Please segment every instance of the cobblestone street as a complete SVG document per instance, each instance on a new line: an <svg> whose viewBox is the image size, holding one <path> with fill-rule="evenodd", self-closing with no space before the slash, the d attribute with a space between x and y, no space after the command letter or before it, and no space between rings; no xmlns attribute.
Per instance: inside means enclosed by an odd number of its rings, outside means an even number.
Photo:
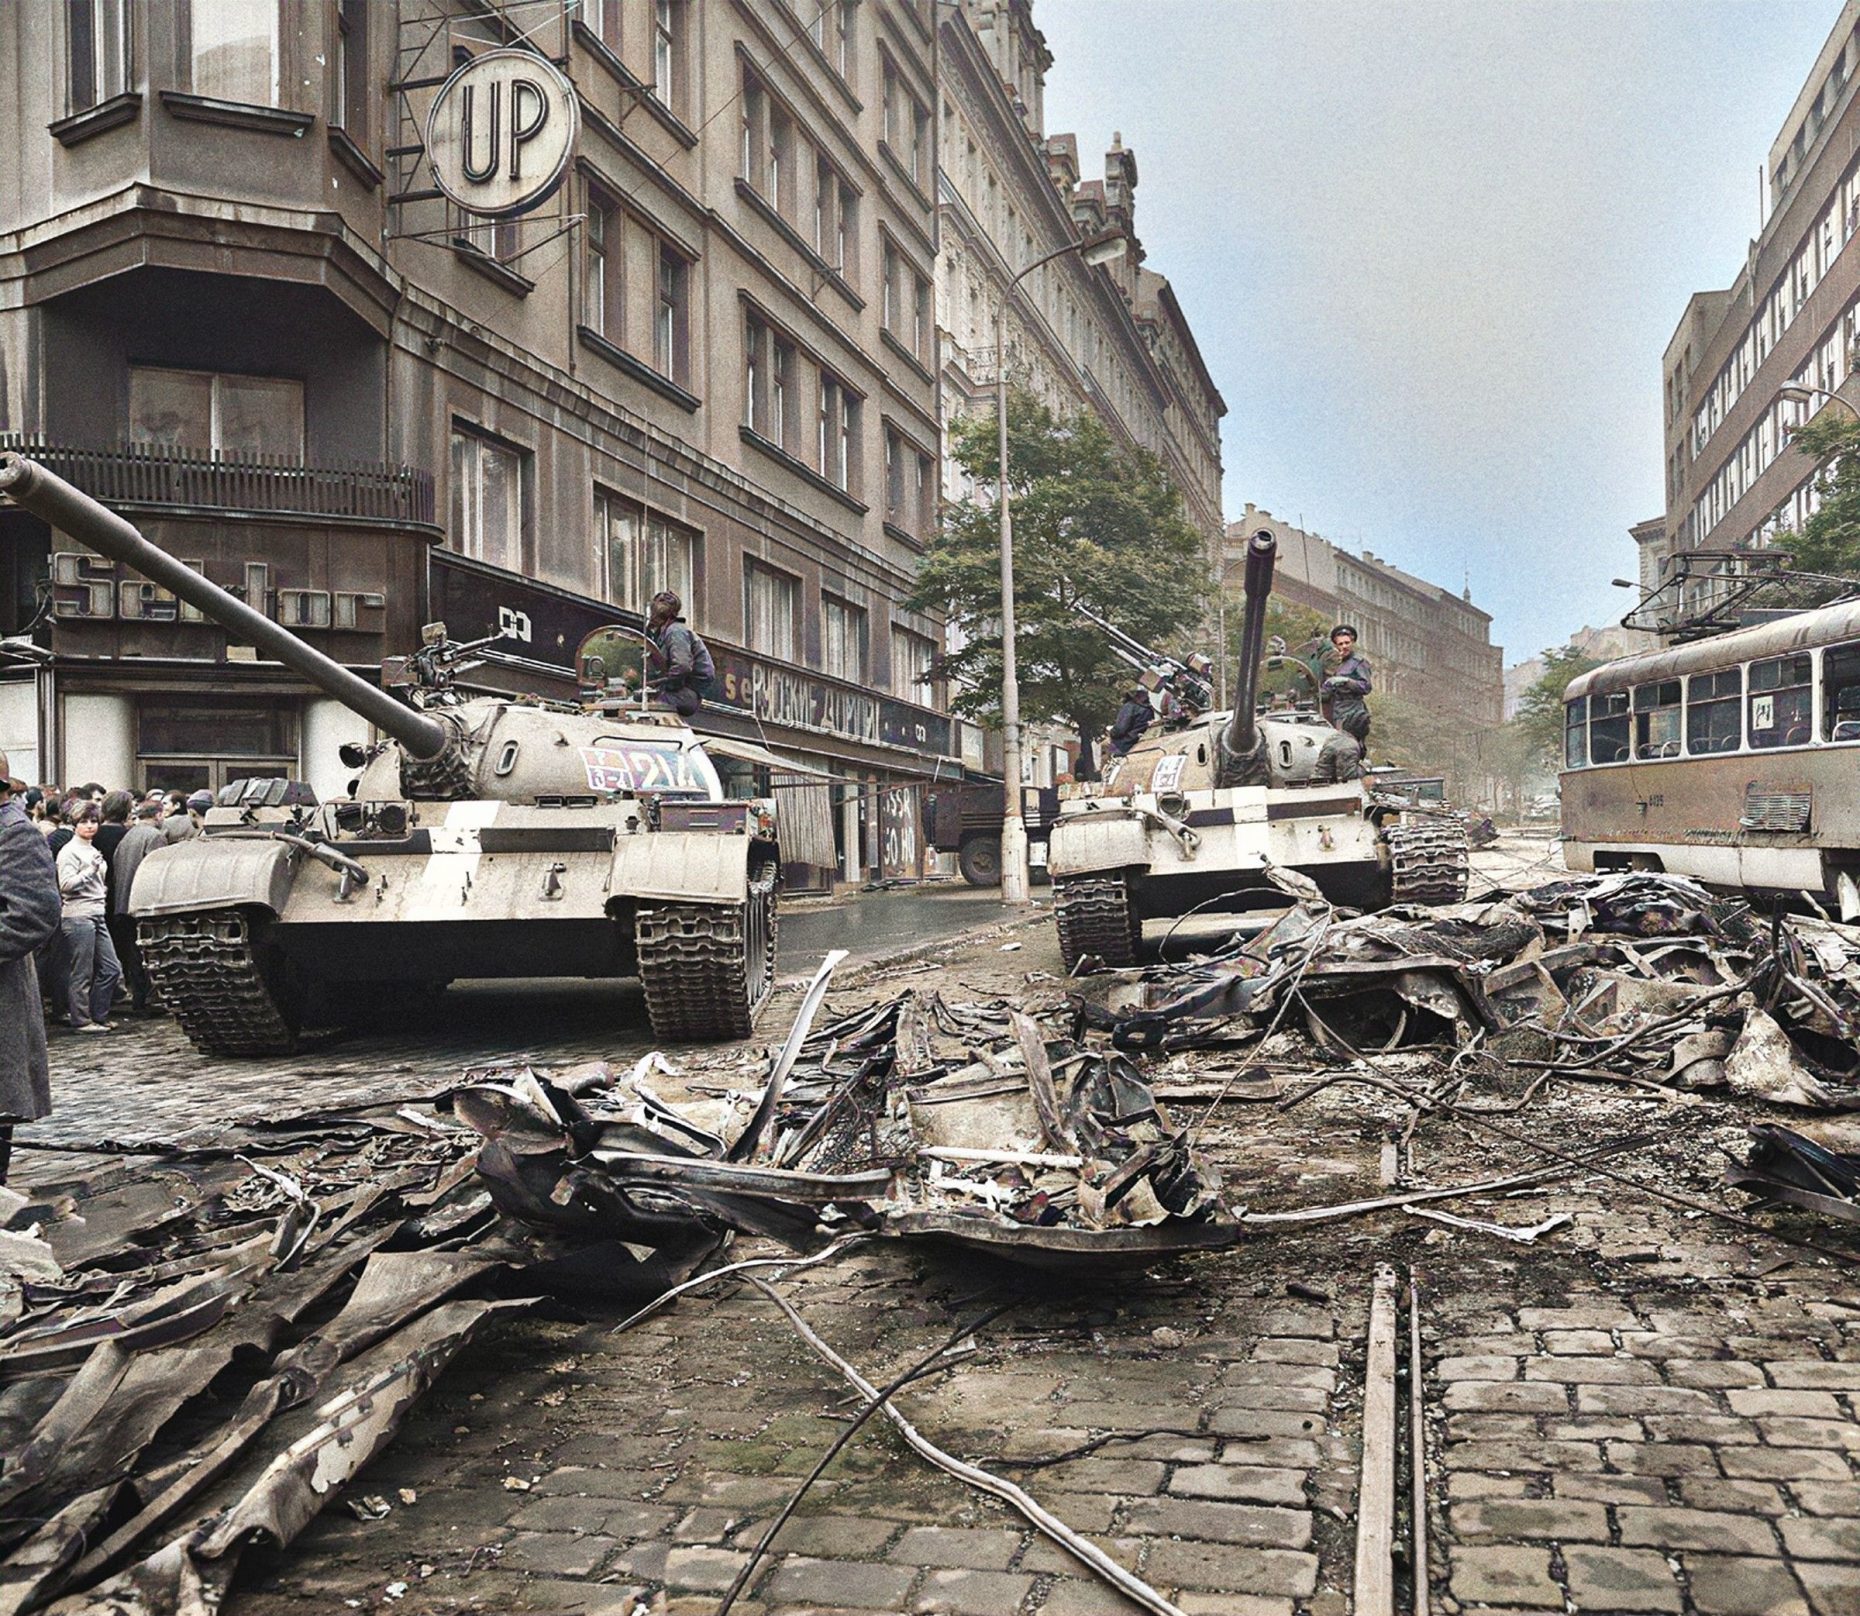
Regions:
<svg viewBox="0 0 1860 1616"><path fill-rule="evenodd" d="M1853 1616L1860 1608L1860 1300L1850 1264L1633 1190L1657 1153L1667 1187L1730 1210L1717 1156L1751 1120L1743 1102L1562 1084L1484 1129L1436 1119L1416 1128L1408 1170L1414 1182L1465 1183L1545 1165L1532 1140L1570 1152L1632 1136L1648 1142L1607 1165L1499 1198L1453 1200L1453 1213L1516 1226L1568 1211L1574 1223L1526 1248L1403 1212L1256 1232L1234 1251L1185 1259L1142 1278L1060 1282L919 1247L869 1245L779 1283L801 1314L870 1379L883 1382L984 1309L1011 1302L951 1367L899 1394L899 1407L940 1446L1004 1473L1191 1613L1207 1616L1342 1616L1350 1607L1370 1290L1379 1261L1412 1269L1420 1283L1433 1607L1451 1612L1668 1612L1715 1616ZM357 1487L390 1503L386 1518L363 1522L336 1499L288 1552L248 1561L230 1616L304 1616L314 1611L712 1612L777 1511L843 1428L853 1402L773 1307L753 1289L699 1291L621 1335L618 1309L578 1314L559 1303L497 1326L463 1354ZM882 1421L871 1423L811 1490L733 1609L758 1616L857 1611L1083 1616L1132 1608L1008 1510L923 1464ZM160 1022L112 1041L78 1070L59 1044L60 1115L38 1138L151 1137L246 1107L276 1112L440 1088L465 1066L525 1048L558 1064L596 1053L627 1060L648 1046L608 1030L609 1006L580 991L519 987L450 995L440 1024L350 1039L296 1063L202 1063ZM1252 1211L1282 1211L1384 1194L1407 1109L1369 1089L1335 1085L1284 1111L1247 1085L1209 1115L1199 1140ZM1034 990L1059 964L1049 922L961 936L939 954L836 978L831 1004L842 1011L911 986L974 998ZM758 1046L675 1056L688 1088L753 1080ZM1509 841L1480 862L1488 879L1542 879L1543 845ZM1789 1226L1838 1254L1854 1247L1829 1224ZM762 1024L773 1039L794 1013L788 988ZM739 1240L733 1258L778 1250Z"/></svg>

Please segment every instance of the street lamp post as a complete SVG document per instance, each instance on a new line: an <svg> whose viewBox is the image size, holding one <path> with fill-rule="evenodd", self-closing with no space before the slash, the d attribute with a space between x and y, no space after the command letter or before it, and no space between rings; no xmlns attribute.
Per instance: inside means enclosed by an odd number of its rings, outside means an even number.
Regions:
<svg viewBox="0 0 1860 1616"><path fill-rule="evenodd" d="M1843 406L1860 424L1860 407L1838 392L1797 383L1788 383L1777 388L1776 397L1778 401L1807 405L1817 397Z"/></svg>
<svg viewBox="0 0 1860 1616"><path fill-rule="evenodd" d="M1016 623L1008 454L1008 394L1005 358L1006 311L1015 288L1030 272L1063 255L1078 251L1087 265L1105 264L1124 254L1125 240L1121 235L1109 234L1068 244L1031 262L1012 277L1002 293L996 312L996 391L998 443L998 517L1001 555L1002 715L1005 791L1004 818L1000 841L1002 902L1021 905L1029 901L1027 841L1022 802L1022 759L1017 662Z"/></svg>

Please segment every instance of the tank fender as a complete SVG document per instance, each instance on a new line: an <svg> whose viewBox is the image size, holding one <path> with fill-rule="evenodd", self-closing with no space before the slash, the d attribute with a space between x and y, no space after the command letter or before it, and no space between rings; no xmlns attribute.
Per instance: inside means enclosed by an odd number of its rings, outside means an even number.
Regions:
<svg viewBox="0 0 1860 1616"><path fill-rule="evenodd" d="M742 906L748 901L752 839L746 836L702 832L658 831L617 837L614 847L610 890L614 898Z"/></svg>
<svg viewBox="0 0 1860 1616"><path fill-rule="evenodd" d="M174 915L233 906L260 906L275 916L283 910L293 882L292 848L274 839L198 837L152 850L138 866L130 896L129 911L139 917Z"/></svg>
<svg viewBox="0 0 1860 1616"><path fill-rule="evenodd" d="M1145 868L1152 862L1149 844L1150 831L1144 818L1125 809L1062 815L1049 833L1047 867L1054 878L1118 869Z"/></svg>

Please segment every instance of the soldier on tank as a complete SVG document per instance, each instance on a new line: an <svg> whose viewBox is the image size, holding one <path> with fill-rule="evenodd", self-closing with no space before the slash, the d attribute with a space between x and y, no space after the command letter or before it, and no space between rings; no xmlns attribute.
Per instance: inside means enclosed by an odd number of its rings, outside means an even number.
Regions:
<svg viewBox="0 0 1860 1616"><path fill-rule="evenodd" d="M715 678L715 664L704 642L687 624L681 613L683 606L677 593L664 590L653 596L645 631L652 646L650 684L660 699L687 720L697 713Z"/></svg>
<svg viewBox="0 0 1860 1616"><path fill-rule="evenodd" d="M1109 732L1108 756L1115 758L1126 756L1155 718L1155 710L1147 690L1140 686L1132 686L1125 694Z"/></svg>
<svg viewBox="0 0 1860 1616"><path fill-rule="evenodd" d="M1325 658L1326 674L1322 688L1325 715L1332 724L1355 739L1365 755L1371 716L1364 699L1372 691L1371 668L1367 660L1356 653L1358 631L1350 624L1338 624L1330 633L1332 650Z"/></svg>

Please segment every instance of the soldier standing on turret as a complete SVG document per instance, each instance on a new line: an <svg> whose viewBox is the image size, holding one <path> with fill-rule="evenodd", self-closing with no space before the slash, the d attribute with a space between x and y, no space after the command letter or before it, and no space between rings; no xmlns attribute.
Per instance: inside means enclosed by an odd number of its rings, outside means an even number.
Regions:
<svg viewBox="0 0 1860 1616"><path fill-rule="evenodd" d="M1366 756L1370 717L1365 698L1372 690L1371 668L1367 660L1356 653L1357 632L1353 625L1339 623L1330 633L1331 650L1325 659L1326 676L1322 686L1323 705L1326 718L1334 725L1355 739Z"/></svg>

